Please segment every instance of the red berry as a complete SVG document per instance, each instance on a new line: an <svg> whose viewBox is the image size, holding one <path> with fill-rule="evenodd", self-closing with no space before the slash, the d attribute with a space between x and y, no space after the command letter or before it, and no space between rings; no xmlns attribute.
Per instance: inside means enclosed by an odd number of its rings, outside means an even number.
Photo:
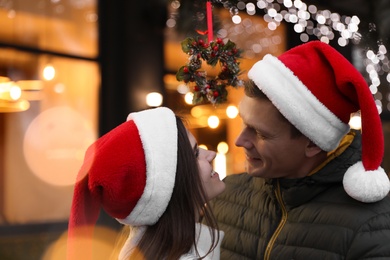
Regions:
<svg viewBox="0 0 390 260"><path fill-rule="evenodd" d="M197 91L199 91L199 86L195 85L197 86L194 86L194 90Z"/></svg>
<svg viewBox="0 0 390 260"><path fill-rule="evenodd" d="M223 40L221 38L217 38L217 43L219 44L223 43Z"/></svg>
<svg viewBox="0 0 390 260"><path fill-rule="evenodd" d="M188 73L189 71L188 67L184 67L183 70L184 73Z"/></svg>
<svg viewBox="0 0 390 260"><path fill-rule="evenodd" d="M218 91L214 91L213 94L214 97L218 97L219 95Z"/></svg>

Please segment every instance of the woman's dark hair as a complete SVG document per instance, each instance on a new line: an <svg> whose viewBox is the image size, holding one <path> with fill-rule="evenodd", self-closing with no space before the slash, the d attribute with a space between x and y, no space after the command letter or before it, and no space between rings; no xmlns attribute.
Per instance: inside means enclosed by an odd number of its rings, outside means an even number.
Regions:
<svg viewBox="0 0 390 260"><path fill-rule="evenodd" d="M174 187L171 199L166 210L156 224L147 227L145 233L139 242L137 248L130 259L144 259L151 260L157 259L177 260L184 254L188 253L195 244L197 238L196 237L195 225L198 220L199 216L203 216L205 224L212 228L218 229L217 223L210 208L204 206L207 200L199 173L199 169L196 156L188 138L187 130L179 117L176 117L178 132L178 147L177 168ZM219 235L215 236L213 231L211 231L213 245L208 252L209 253L214 249L219 239Z"/></svg>
<svg viewBox="0 0 390 260"><path fill-rule="evenodd" d="M260 99L267 100L270 102L271 102L269 98L262 92L252 80L246 81L244 90L245 91L245 95L249 97L254 98ZM281 119L287 122L290 126L290 134L291 138L298 138L302 136L303 134L291 123L279 112Z"/></svg>

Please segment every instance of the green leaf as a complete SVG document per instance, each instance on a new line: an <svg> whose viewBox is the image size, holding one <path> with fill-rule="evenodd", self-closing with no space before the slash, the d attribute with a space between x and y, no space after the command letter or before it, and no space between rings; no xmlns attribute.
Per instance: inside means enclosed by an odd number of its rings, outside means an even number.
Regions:
<svg viewBox="0 0 390 260"><path fill-rule="evenodd" d="M193 42L195 42L195 39L190 37L187 38L181 42L181 46L183 51L184 52L188 54L192 49L193 51L194 45L193 47Z"/></svg>

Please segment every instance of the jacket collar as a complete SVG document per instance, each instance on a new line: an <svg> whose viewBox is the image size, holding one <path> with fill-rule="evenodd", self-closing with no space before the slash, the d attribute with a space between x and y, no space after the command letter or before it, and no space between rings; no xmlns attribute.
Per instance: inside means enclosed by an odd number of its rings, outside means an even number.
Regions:
<svg viewBox="0 0 390 260"><path fill-rule="evenodd" d="M281 191L282 197L287 209L302 205L328 188L332 185L338 185L342 186L342 182L345 171L350 166L360 160L361 156L361 142L360 133L354 132L347 135L347 139L341 142L338 148L328 154L328 159L310 175L303 178L291 179L272 179L265 182L270 183L274 190L276 187L276 183L279 182Z"/></svg>

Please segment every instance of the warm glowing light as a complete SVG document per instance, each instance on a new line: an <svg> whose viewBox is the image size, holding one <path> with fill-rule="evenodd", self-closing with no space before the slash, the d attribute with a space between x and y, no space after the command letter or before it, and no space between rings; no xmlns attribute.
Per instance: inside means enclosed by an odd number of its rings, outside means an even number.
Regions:
<svg viewBox="0 0 390 260"><path fill-rule="evenodd" d="M228 150L228 144L225 142L220 142L217 147L217 151L218 151L214 160L214 164L213 166L215 171L218 172L219 175L221 179L225 178L226 176L226 167L227 169L226 162L226 154Z"/></svg>
<svg viewBox="0 0 390 260"><path fill-rule="evenodd" d="M171 18L166 21L166 25L167 27L172 28L176 26L176 20Z"/></svg>
<svg viewBox="0 0 390 260"><path fill-rule="evenodd" d="M29 109L30 105L29 101L22 99L17 100L19 101L11 101L13 102L2 100L0 98L0 112L7 112L5 113L12 112L21 112L26 110Z"/></svg>
<svg viewBox="0 0 390 260"><path fill-rule="evenodd" d="M43 70L43 77L44 79L49 81L53 79L54 79L56 73L55 68L51 65L49 64L48 66L47 64Z"/></svg>
<svg viewBox="0 0 390 260"><path fill-rule="evenodd" d="M361 128L361 120L360 113L354 113L351 117L349 123L350 127L353 129L360 130Z"/></svg>
<svg viewBox="0 0 390 260"><path fill-rule="evenodd" d="M59 94L64 93L64 92L66 88L66 86L62 83L57 83L54 87L54 92L55 92Z"/></svg>
<svg viewBox="0 0 390 260"><path fill-rule="evenodd" d="M13 85L12 87L11 85L10 92L10 96L12 99L13 100L18 100L21 96L21 90L19 86Z"/></svg>
<svg viewBox="0 0 390 260"><path fill-rule="evenodd" d="M235 24L240 24L241 22L241 17L239 15L236 15L232 16L232 22Z"/></svg>
<svg viewBox="0 0 390 260"><path fill-rule="evenodd" d="M217 146L217 154L215 159L214 160L214 168L216 172L218 172L219 175L221 179L225 178L227 173L226 174L227 169L226 160L226 153L227 153L229 148L227 143L225 142L220 142Z"/></svg>
<svg viewBox="0 0 390 260"><path fill-rule="evenodd" d="M119 233L115 230L111 228L107 227L101 226L96 225L93 237L91 237L92 241L88 241L88 237L76 236L74 238L76 247L75 250L77 254L78 259L88 259L89 254L87 250L93 247L91 259L100 260L114 259L118 259L119 251L120 247L115 247L115 241L117 241ZM46 249L40 260L50 260L54 259L59 260L65 260L67 252L67 241L68 235L65 231L59 238L46 247ZM116 258L110 258L114 256Z"/></svg>
<svg viewBox="0 0 390 260"><path fill-rule="evenodd" d="M208 119L208 126L213 129L217 128L219 125L219 118L216 116L210 116Z"/></svg>
<svg viewBox="0 0 390 260"><path fill-rule="evenodd" d="M63 186L71 185L75 182L77 173L82 165L84 154L87 148L96 138L96 134L89 122L77 111L69 107L59 106L46 110L41 113L31 122L26 131L23 143L23 150L26 162L29 167L34 174L43 181L52 185Z"/></svg>
<svg viewBox="0 0 390 260"><path fill-rule="evenodd" d="M189 89L187 85L185 84L180 84L177 86L177 90L180 94L184 94L184 95L188 93L189 91Z"/></svg>
<svg viewBox="0 0 390 260"><path fill-rule="evenodd" d="M0 99L8 101L17 101L21 96L21 91L20 87L14 84L15 83L11 81L9 82L0 83Z"/></svg>
<svg viewBox="0 0 390 260"><path fill-rule="evenodd" d="M223 154L219 154L219 152L216 156L216 158L214 160L214 170L219 174L220 178L220 179L224 179L226 176L226 156Z"/></svg>
<svg viewBox="0 0 390 260"><path fill-rule="evenodd" d="M198 106L196 106L192 108L190 113L191 113L192 116L196 118L200 118L203 114L202 109Z"/></svg>
<svg viewBox="0 0 390 260"><path fill-rule="evenodd" d="M229 148L228 144L225 142L220 142L217 147L217 149L218 153L225 154L228 152Z"/></svg>
<svg viewBox="0 0 390 260"><path fill-rule="evenodd" d="M43 89L43 82L40 80L20 80L15 83L22 89L20 90L27 91L38 91Z"/></svg>
<svg viewBox="0 0 390 260"><path fill-rule="evenodd" d="M10 80L10 78L4 76L0 76L0 83L9 82Z"/></svg>
<svg viewBox="0 0 390 260"><path fill-rule="evenodd" d="M146 104L151 107L156 107L161 106L161 105L163 102L163 98L162 94L161 94L157 92L152 92L146 95Z"/></svg>
<svg viewBox="0 0 390 260"><path fill-rule="evenodd" d="M193 104L193 100L194 94L191 92L187 92L189 93L186 93L184 98L186 103L191 105Z"/></svg>
<svg viewBox="0 0 390 260"><path fill-rule="evenodd" d="M198 147L204 149L204 150L208 150L208 147L204 144L199 144Z"/></svg>
<svg viewBox="0 0 390 260"><path fill-rule="evenodd" d="M237 107L233 105L229 105L226 110L226 113L229 118L233 118L232 119L237 117L238 113L239 112Z"/></svg>

